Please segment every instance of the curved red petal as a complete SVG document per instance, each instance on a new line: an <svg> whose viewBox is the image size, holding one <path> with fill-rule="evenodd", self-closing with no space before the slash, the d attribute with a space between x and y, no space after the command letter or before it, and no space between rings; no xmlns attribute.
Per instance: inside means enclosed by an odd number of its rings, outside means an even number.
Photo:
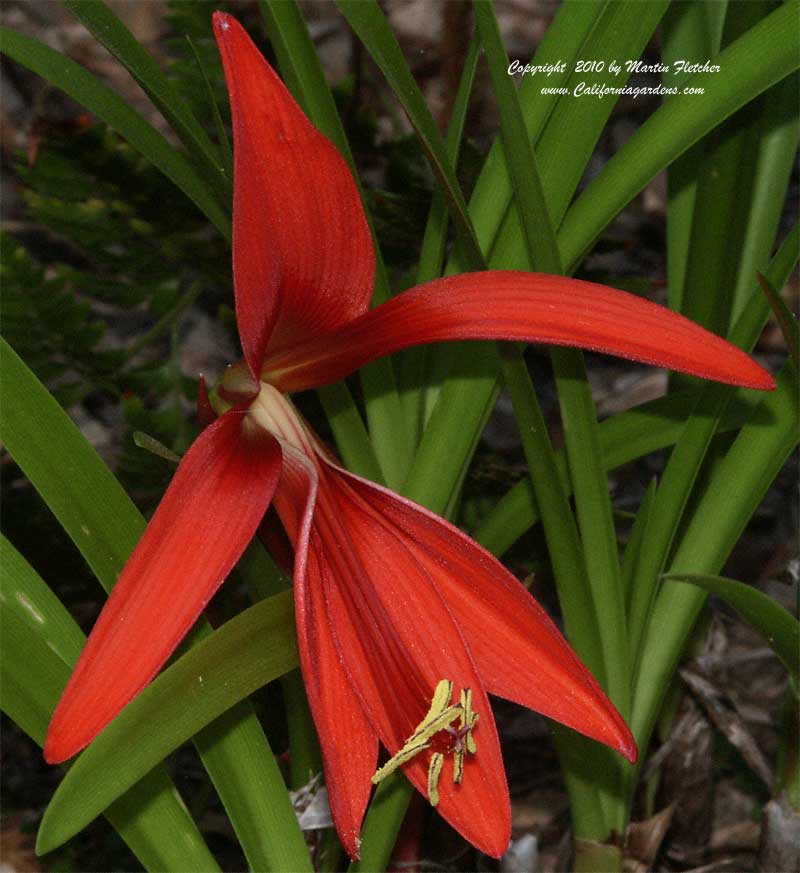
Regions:
<svg viewBox="0 0 800 873"><path fill-rule="evenodd" d="M319 737L331 811L340 841L352 859L358 859L360 828L372 788L370 780L376 766L378 751L377 735L367 719L341 664L333 639L323 601L317 557L309 545L308 540L316 493L317 474L315 466L290 447L285 447L282 478L275 502L290 537L296 545L295 584L295 610L301 666L307 694Z"/></svg>
<svg viewBox="0 0 800 873"><path fill-rule="evenodd" d="M467 759L463 781L457 786L452 779L452 758L447 758L439 784L440 799L437 811L473 845L496 858L506 850L510 834L510 808L503 764L493 716L480 678L460 632L426 567L417 559L403 532L369 505L371 497L359 480L351 480L323 462L317 506L311 532L309 576L318 576L336 646L351 683L358 692L364 710L388 751L396 754L423 718L440 679L452 680L457 695L463 687L472 689L475 709L480 719L475 734L479 752ZM406 777L427 797L427 772L431 752L426 750L403 767Z"/></svg>
<svg viewBox="0 0 800 873"><path fill-rule="evenodd" d="M326 336L267 357L264 377L284 391L296 391L336 381L377 358L411 346L448 340L485 339L520 341L581 347L744 387L771 389L776 385L770 375L741 350L672 311L634 295L594 283L545 274L501 271L464 274L433 281L397 296Z"/></svg>
<svg viewBox="0 0 800 873"><path fill-rule="evenodd" d="M362 480L361 488L369 488L371 505L403 532L418 561L428 569L465 637L484 686L491 693L522 704L611 747L633 762L638 758L634 739L623 719L536 600L498 560L461 531L434 514L388 490Z"/></svg>
<svg viewBox="0 0 800 873"><path fill-rule="evenodd" d="M233 265L238 323L245 357L253 374L258 376L267 343L276 347L316 337L365 312L373 289L374 253L360 198L349 168L332 143L314 128L238 22L228 14L214 13L214 30L222 58L231 102L234 144Z"/></svg>
<svg viewBox="0 0 800 873"><path fill-rule="evenodd" d="M45 758L51 763L63 762L88 744L135 695L153 679L232 568L254 534L275 490L280 475L281 453L277 441L264 431L243 431L243 409L233 409L206 428L186 454L156 512L123 571L95 625L51 721L45 746Z"/></svg>

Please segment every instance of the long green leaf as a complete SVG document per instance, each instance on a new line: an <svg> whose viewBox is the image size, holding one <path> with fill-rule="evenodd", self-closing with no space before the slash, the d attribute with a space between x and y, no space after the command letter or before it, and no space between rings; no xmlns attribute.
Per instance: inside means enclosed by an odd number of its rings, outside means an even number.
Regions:
<svg viewBox="0 0 800 873"><path fill-rule="evenodd" d="M406 351L402 359L401 397L407 419L413 424L413 447L416 451L427 418L426 409L426 388L431 379L430 362L435 359L430 347L425 346ZM426 225L417 268L416 283L420 284L439 277L443 267L449 222L449 214L445 197L440 190L435 190ZM445 141L445 147L452 166L457 167L472 86L480 54L480 42L476 34L472 40L460 80Z"/></svg>
<svg viewBox="0 0 800 873"><path fill-rule="evenodd" d="M751 423L744 427L726 455L717 466L683 534L668 568L668 573L698 573L714 575L719 572L730 551L776 475L798 443L798 388L797 377L790 365L778 378L778 388L763 400ZM641 748L646 746L670 680L705 598L704 594L688 586L664 586L659 593L651 622L658 632L649 635L644 646L634 699L631 727Z"/></svg>
<svg viewBox="0 0 800 873"><path fill-rule="evenodd" d="M562 272L559 252L552 221L549 214L536 156L530 142L516 90L508 74L509 64L497 21L490 0L476 0L473 4L476 20L487 57L492 84L500 114L500 135L505 159L515 191L514 202L521 226L523 246L526 253L527 268L558 275Z"/></svg>
<svg viewBox="0 0 800 873"><path fill-rule="evenodd" d="M386 484L383 469L374 448L365 424L346 382L341 382L318 389L317 393L331 427L339 454L349 470L380 484Z"/></svg>
<svg viewBox="0 0 800 873"><path fill-rule="evenodd" d="M361 859L348 865L348 873L374 873L385 870L390 860L404 816L414 791L413 786L399 772L393 774L381 783L376 790L367 812L362 829Z"/></svg>
<svg viewBox="0 0 800 873"><path fill-rule="evenodd" d="M536 145L545 197L553 225L558 228L618 98L610 96L601 100L575 97L571 92L580 82L587 85L607 83L609 73L605 70L598 72L573 70L567 83L570 94L561 96ZM614 58L639 58L669 5L669 0L654 0L645 4L625 1L608 3L596 21L584 44L582 59L610 61ZM524 252L523 231L515 210L508 210L492 251L490 266L524 267ZM575 266L562 247L562 261L569 274ZM612 80L615 87L624 84L629 73L624 67L625 72Z"/></svg>
<svg viewBox="0 0 800 873"><path fill-rule="evenodd" d="M600 423L599 430L605 469L611 471L631 461L672 445L678 440L685 426L687 409L692 409L696 405L698 391L694 389L657 399L616 415ZM529 480L525 479L510 489L487 515L472 535L495 555L502 555L540 519L538 505ZM741 427L753 413L755 403L742 393L723 418L720 430L729 431ZM556 454L559 474L565 488L570 492L571 486L564 453L562 449Z"/></svg>
<svg viewBox="0 0 800 873"><path fill-rule="evenodd" d="M381 70L409 118L449 206L452 220L473 270L479 268L483 261L483 255L467 212L466 202L459 187L441 136L429 108L410 71L400 49L398 42L376 0L336 0L338 8Z"/></svg>
<svg viewBox="0 0 800 873"><path fill-rule="evenodd" d="M575 573L557 573L560 594L568 586L576 586L576 607L583 613L594 603L595 621L587 624L586 632L600 640L606 689L624 716L628 706L627 653L625 638L624 604L608 486L602 463L596 416L582 355L579 351L555 349L551 353L559 396L569 461L583 546L584 566L582 585ZM528 140L516 92L507 74L508 60L490 3L480 0L473 5L487 55L492 81L500 111L501 133L506 159L517 195L515 199L530 269L561 274L561 261L535 154ZM535 487L541 455L540 447L532 443L544 422L541 413L533 416L529 404L524 408L514 403L523 442ZM554 541L548 536L548 551L570 547L569 540ZM539 501L545 509L543 520L547 531L547 515L556 510L553 504ZM551 475L556 477L554 455L550 449ZM581 650L582 639L570 634L571 641ZM508 384L508 365L504 359L504 376ZM560 512L570 512L565 499Z"/></svg>
<svg viewBox="0 0 800 873"><path fill-rule="evenodd" d="M556 88L566 87L578 59L589 57L588 51L593 50L588 42L611 5L611 0L600 0L594 3L569 2L560 4L555 16L531 60L531 64L550 69L546 78L548 87ZM504 218L512 206L514 190L499 136L497 137L484 164L470 199L469 212L483 251L488 254L492 249ZM543 94L541 77L524 75L519 88L519 97L529 140L537 147L541 135L564 98L555 93ZM454 251L447 273L459 272L463 268L458 253Z"/></svg>
<svg viewBox="0 0 800 873"><path fill-rule="evenodd" d="M690 243L683 282L681 312L716 333L727 335L739 262L750 205L750 196L756 167L753 152L758 148L755 138L760 132L761 98L744 107L721 124L707 137L697 179L697 193L692 221ZM735 3L730 6L725 26L724 41L730 43L757 22L772 4L761 2Z"/></svg>
<svg viewBox="0 0 800 873"><path fill-rule="evenodd" d="M291 593L286 592L263 601L240 614L195 646L162 673L111 723L76 761L57 790L45 814L39 833L37 849L43 853L57 847L85 826L175 749L254 691L298 666Z"/></svg>
<svg viewBox="0 0 800 873"><path fill-rule="evenodd" d="M649 633L662 634L661 628L648 629L650 607L658 587L658 579L663 570L683 518L691 504L692 491L725 410L734 395L728 386L707 384L702 390L694 412L689 418L664 470L652 510L651 533L640 555L637 566L638 578L630 600L629 618L632 636L644 641ZM765 299L757 287L752 290L750 305L744 311L731 335L731 341L747 350L751 349L764 326L769 310ZM797 225L775 256L768 272L773 280L783 285L797 262L800 231ZM637 665L640 659L635 656L632 661Z"/></svg>
<svg viewBox="0 0 800 873"><path fill-rule="evenodd" d="M83 555L105 589L110 592L143 530L145 522L112 474L59 405L4 340L0 339L0 390L4 399L4 413L0 426L0 439ZM215 742L202 737L197 741L202 760L223 800L251 865L263 869L302 868L309 863L302 836L263 730L250 705L242 702L236 711L224 715L225 730L212 726ZM211 632L207 624L200 622L189 639L196 639ZM271 815L265 818L265 803Z"/></svg>
<svg viewBox="0 0 800 873"><path fill-rule="evenodd" d="M565 87L577 59L588 56L584 49L591 34L610 4L610 0L600 0L594 3L562 3L530 63L549 70L546 82L554 88ZM497 137L485 161L470 199L469 214L482 249L487 255L491 252L505 216L512 209L513 189L500 138ZM500 366L496 356L470 379L478 414L474 420L469 417L468 403L452 403L463 399L461 374L455 372L445 385L448 395L436 416L446 422L446 410L452 410L452 419L461 422L464 414L463 426L473 436L464 440L465 448L456 458L463 457L465 464L477 444L481 425L486 420L497 396L495 375ZM518 89L529 140L535 144L561 99L555 93L543 94L540 77L524 75ZM463 344L444 344L428 351L433 364L429 369L436 377L426 390L426 422L433 413L445 378L451 375L456 360L460 364L473 353ZM428 453L436 440L432 438L421 448L416 463L420 480L428 472L438 469L434 456L429 460ZM457 249L448 261L447 274L458 273L466 267ZM451 427L447 438L452 440L458 428ZM452 490L457 491L458 484L453 482Z"/></svg>
<svg viewBox="0 0 800 873"><path fill-rule="evenodd" d="M472 346L466 356L462 350L441 352L447 360L458 360L444 369L453 371L436 397L430 423L423 438L408 480L423 491L433 479L439 483L442 493L452 493L477 441L478 430L497 396L498 359L486 350L478 359ZM557 166L550 177L544 162L572 161L573 150L586 164L611 108L610 104L581 110L579 120L572 115L576 98L563 96L554 105L550 95L542 95L540 80L533 76L520 90L527 130L537 149L545 194L552 217L557 220L573 193L567 189L575 169L563 174ZM542 41L547 62L565 61L568 65L580 58L610 58L620 51L627 57L639 56L663 12L663 3L648 4L632 3L565 3L556 18L558 39ZM525 266L525 253L519 224L514 210L507 212L512 192L509 184L507 201L492 196L477 200L478 189L485 191L488 186L479 185L470 202L470 216L482 239L492 240L489 264L494 269ZM509 170L497 171L502 158L487 159L487 177L500 182ZM448 272L464 270L466 263L456 255L448 266ZM442 466L439 449L442 444L452 446L448 464ZM584 127L578 135L574 126L578 120ZM538 50L533 63L543 63ZM503 232L496 229L503 222Z"/></svg>
<svg viewBox="0 0 800 873"><path fill-rule="evenodd" d="M231 177L227 174L219 151L213 144L185 101L151 56L103 0L62 0L64 5L115 58L121 62L151 99L186 147L199 170L206 174L226 204L231 202Z"/></svg>
<svg viewBox="0 0 800 873"><path fill-rule="evenodd" d="M566 495L559 482L555 458L543 416L521 352L505 347L501 353L503 380L510 393L529 470L539 505L543 507L542 520L569 639L624 715L629 689L623 659L625 637L624 610L610 503L596 431L597 422L581 352L573 350L551 350L562 414L582 539L578 534ZM473 7L487 55L493 87L500 111L501 139L516 193L515 200L530 268L561 274L561 262L534 151L528 140L517 94L507 74L509 62L490 2L476 0ZM558 748L570 798L576 835L582 839L604 840L612 824L600 805L612 806L604 785L602 801L595 787L588 785L581 775L587 759L597 759L597 769L602 768L598 751L583 743L580 768L575 772L569 735L558 733ZM549 495L539 482L549 481L552 485Z"/></svg>
<svg viewBox="0 0 800 873"><path fill-rule="evenodd" d="M671 573L663 577L665 581L691 583L721 598L740 613L743 618L764 637L788 670L796 685L800 672L798 653L800 649L800 622L787 610L781 606L772 598L757 589L736 580L712 575Z"/></svg>
<svg viewBox="0 0 800 873"><path fill-rule="evenodd" d="M755 165L754 181L750 201L750 207L739 260L739 273L733 294L732 325L736 321L746 304L754 272L763 269L768 261L786 198L787 188L800 141L800 117L797 112L799 76L793 74L764 94L763 108L753 160Z"/></svg>
<svg viewBox="0 0 800 873"><path fill-rule="evenodd" d="M127 141L190 198L228 240L231 234L230 221L204 182L187 160L118 95L83 67L55 50L36 40L4 27L0 29L0 51L29 69L69 95L123 136Z"/></svg>
<svg viewBox="0 0 800 873"><path fill-rule="evenodd" d="M739 108L797 69L800 64L795 37L799 0L788 0L723 51L714 61L728 74L697 73L685 85L704 89L701 100L695 95L674 95L646 121L586 188L569 210L559 231L559 242L564 262L569 270L578 264L603 229L656 175L709 131Z"/></svg>
<svg viewBox="0 0 800 873"><path fill-rule="evenodd" d="M697 190L697 177L706 145L702 140L672 163L667 170L667 263L669 306L677 311L681 310L684 283ZM687 0L683 2L671 4L663 20L662 33L662 62L671 68L662 78L663 85L669 87L676 83L682 84L688 75L675 78L673 65L678 59L697 58L711 58L719 52L721 29L712 27L708 17L721 8L723 24L726 3L718 0Z"/></svg>
<svg viewBox="0 0 800 873"><path fill-rule="evenodd" d="M652 507L656 492L656 481L654 477L648 487L635 518L625 550L621 569L624 589L628 602L628 609L630 609L630 600L635 587L639 559L643 545L646 541L652 516ZM634 643L629 639L630 650L635 651Z"/></svg>
<svg viewBox="0 0 800 873"><path fill-rule="evenodd" d="M85 641L83 633L60 602L35 571L3 536L0 541L0 706L39 746L43 745L48 723ZM106 810L106 816L147 870L155 871L218 870L215 861L164 768L159 765Z"/></svg>

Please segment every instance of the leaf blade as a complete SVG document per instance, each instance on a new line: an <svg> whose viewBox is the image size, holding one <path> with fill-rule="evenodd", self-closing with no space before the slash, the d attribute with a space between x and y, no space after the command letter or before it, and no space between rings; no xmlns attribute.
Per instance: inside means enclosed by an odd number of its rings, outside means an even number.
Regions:
<svg viewBox="0 0 800 873"><path fill-rule="evenodd" d="M0 706L39 746L43 745L49 719L86 639L58 599L12 544L2 537L0 541L2 556L0 563L0 673ZM215 861L164 768L158 767L106 810L106 816L146 869L181 871L188 865L195 869L219 870Z"/></svg>
<svg viewBox="0 0 800 873"><path fill-rule="evenodd" d="M36 40L2 27L0 31L0 50L9 57L26 67L72 97L114 129L179 188L209 219L227 240L231 238L230 221L200 177L182 154L178 152L134 110L113 91L79 64Z"/></svg>
<svg viewBox="0 0 800 873"><path fill-rule="evenodd" d="M755 629L764 637L787 668L796 685L800 672L797 655L800 650L800 622L768 595L739 581L715 575L684 573L668 573L661 578L666 581L689 583L719 597L735 609Z"/></svg>
<svg viewBox="0 0 800 873"><path fill-rule="evenodd" d="M77 760L57 790L45 814L39 833L38 851L48 851L62 843L87 824L173 750L260 687L299 665L295 643L291 593L274 595L240 614L195 646L168 668L125 709ZM158 723L162 728L154 735L153 723Z"/></svg>

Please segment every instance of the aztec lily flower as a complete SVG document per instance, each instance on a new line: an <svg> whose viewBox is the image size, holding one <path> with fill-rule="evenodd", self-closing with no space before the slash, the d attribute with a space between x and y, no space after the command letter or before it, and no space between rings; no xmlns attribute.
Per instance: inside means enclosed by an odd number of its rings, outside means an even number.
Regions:
<svg viewBox="0 0 800 873"><path fill-rule="evenodd" d="M372 242L354 180L338 151L311 124L237 22L218 12L213 20L232 104L235 156L233 263L237 317L245 359L224 376L218 393L231 407L203 431L181 462L172 483L108 600L53 717L45 748L47 761L60 762L83 748L159 671L239 558L272 502L294 547L296 623L302 670L321 745L334 822L347 852L358 856L360 828L372 785L398 767L464 837L493 857L505 851L510 831L510 807L500 748L487 692L515 701L608 745L634 762L636 747L625 723L538 604L498 561L452 525L409 501L341 469L292 406L287 393L333 382L378 357L414 345L444 340L480 338L577 345L738 385L767 389L775 386L770 376L738 349L674 313L626 293L566 278L518 272L485 272L449 277L412 289L369 311L374 269ZM392 756L376 773L380 742Z"/></svg>

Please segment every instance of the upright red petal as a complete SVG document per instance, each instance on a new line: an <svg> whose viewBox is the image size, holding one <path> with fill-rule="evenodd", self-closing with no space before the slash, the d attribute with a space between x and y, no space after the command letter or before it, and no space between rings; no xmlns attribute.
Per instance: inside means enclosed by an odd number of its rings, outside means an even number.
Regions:
<svg viewBox="0 0 800 873"><path fill-rule="evenodd" d="M154 677L200 614L252 538L278 483L282 455L277 441L264 431L250 429L243 433L243 409L233 409L206 428L184 457L163 499L121 575L95 625L53 717L45 745L45 758L53 764L71 757L91 741L132 698Z"/></svg>
<svg viewBox="0 0 800 873"><path fill-rule="evenodd" d="M676 313L635 295L593 283L551 275L506 271L464 274L433 281L397 296L326 336L267 356L264 377L283 391L295 391L334 382L373 360L411 346L448 340L489 339L520 341L580 347L664 367L713 380L751 388L772 389L775 384L771 376L741 350Z"/></svg>
<svg viewBox="0 0 800 873"><path fill-rule="evenodd" d="M214 30L222 57L230 97L234 139L233 266L238 324L246 361L257 377L268 341L273 348L308 339L333 329L366 311L371 296L374 276L374 251L360 198L349 168L330 141L314 128L237 20L218 11L214 16Z"/></svg>
<svg viewBox="0 0 800 873"><path fill-rule="evenodd" d="M342 844L352 859L359 858L359 832L372 788L370 779L376 767L378 752L377 734L368 720L343 668L326 612L320 581L324 569L315 550L309 547L309 532L316 495L317 475L314 465L290 447L285 447L282 479L275 501L291 539L296 545L295 584L295 611L301 664L309 702L318 731L332 816Z"/></svg>
<svg viewBox="0 0 800 873"><path fill-rule="evenodd" d="M434 514L388 490L343 472L369 494L370 505L403 532L417 560L428 570L463 633L487 691L526 706L614 748L631 761L636 761L636 746L627 725L542 608L517 579L512 576L498 560L461 531Z"/></svg>

